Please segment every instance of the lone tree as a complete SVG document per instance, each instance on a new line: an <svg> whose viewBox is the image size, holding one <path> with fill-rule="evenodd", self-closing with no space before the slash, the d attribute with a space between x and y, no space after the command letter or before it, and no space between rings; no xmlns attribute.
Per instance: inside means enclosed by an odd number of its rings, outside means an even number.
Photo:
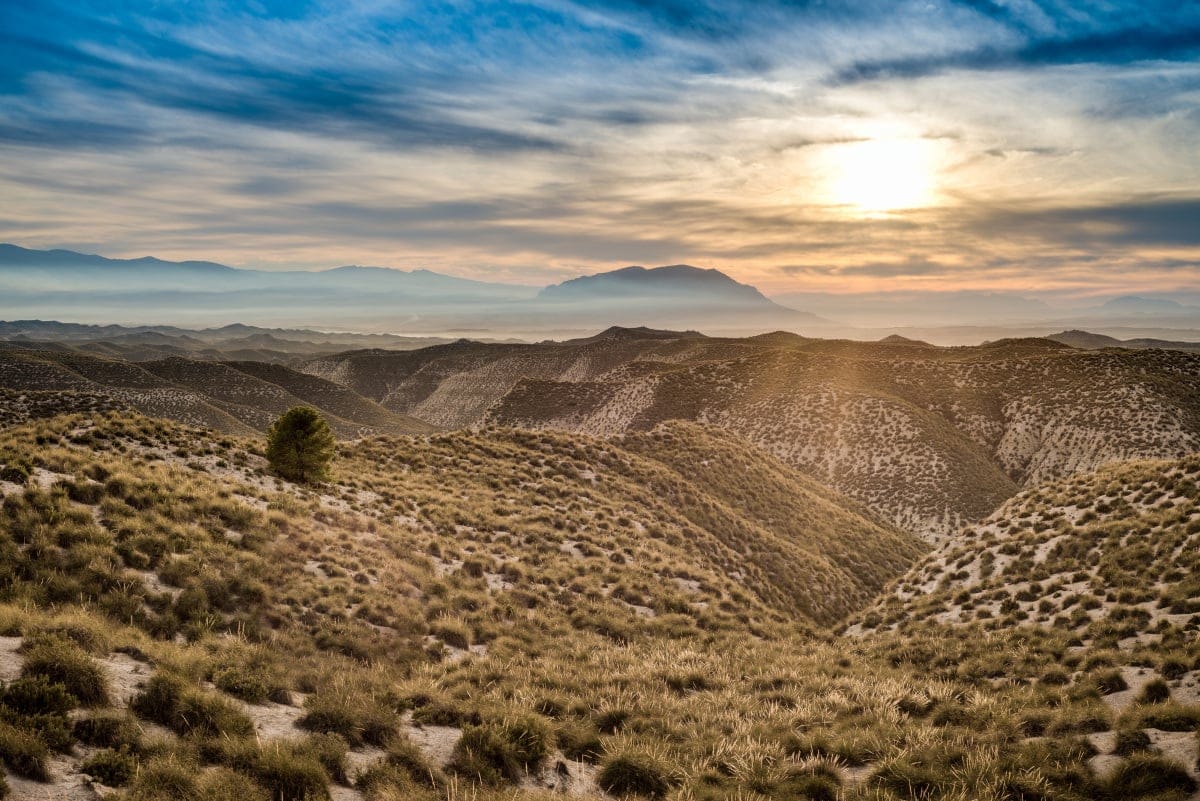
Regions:
<svg viewBox="0 0 1200 801"><path fill-rule="evenodd" d="M334 437L325 419L315 410L308 407L298 406L288 410L273 423L268 431L267 457L272 471L289 480L304 483L314 483L328 479L330 463L334 453Z"/></svg>

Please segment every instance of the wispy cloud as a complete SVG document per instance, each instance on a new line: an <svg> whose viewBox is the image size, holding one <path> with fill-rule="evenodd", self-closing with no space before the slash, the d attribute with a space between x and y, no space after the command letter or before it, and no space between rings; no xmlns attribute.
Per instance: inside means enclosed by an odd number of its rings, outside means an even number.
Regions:
<svg viewBox="0 0 1200 801"><path fill-rule="evenodd" d="M110 254L213 258L244 265L317 266L348 262L440 267L483 277L564 275L629 263L700 261L776 288L846 284L901 287L932 279L967 286L1145 282L1166 288L1200 280L1200 199L1200 8L1173 2L1021 0L902 0L898 2L571 0L410 2L108 3L60 0L0 5L0 191L6 199L0 237L33 246L75 246ZM858 215L833 198L840 151L879 137L923 138L934 143L937 202L920 210Z"/></svg>

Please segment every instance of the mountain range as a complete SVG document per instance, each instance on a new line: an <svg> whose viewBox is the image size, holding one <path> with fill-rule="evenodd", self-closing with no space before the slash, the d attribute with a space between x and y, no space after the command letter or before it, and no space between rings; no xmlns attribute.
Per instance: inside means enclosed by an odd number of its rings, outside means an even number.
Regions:
<svg viewBox="0 0 1200 801"><path fill-rule="evenodd" d="M163 317L198 325L220 325L247 318L277 325L441 334L450 330L475 335L488 331L521 333L532 338L612 324L639 325L646 323L725 332L752 332L764 326L805 327L828 325L826 320L776 304L754 289L718 272L680 264L656 268L633 267L575 279L543 289L459 278L428 271L352 266L319 271L270 271L239 269L204 261L171 262L153 258L113 259L62 250L38 251L0 244L0 315L26 318L33 314L101 321L145 319L145 309L154 309Z"/></svg>

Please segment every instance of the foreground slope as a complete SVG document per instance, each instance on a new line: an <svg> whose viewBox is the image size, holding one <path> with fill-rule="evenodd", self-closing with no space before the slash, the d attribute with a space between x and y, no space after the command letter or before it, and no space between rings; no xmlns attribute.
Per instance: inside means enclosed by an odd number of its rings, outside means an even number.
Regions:
<svg viewBox="0 0 1200 801"><path fill-rule="evenodd" d="M544 799L549 791L580 797L636 795L671 799L999 799L1182 798L1192 789L1199 710L1176 685L1172 702L1111 708L1102 693L1114 670L1170 673L1179 685L1194 678L1195 633L1165 628L1126 652L1098 642L1073 646L1068 633L1036 628L993 631L928 623L851 640L805 633L769 588L777 580L692 517L734 514L761 521L774 507L775 470L744 448L725 452L720 437L681 426L612 444L571 435L500 430L364 441L342 446L331 484L305 489L273 479L253 444L142 417L58 417L0 432L0 680L0 760L13 798L92 799L91 783L125 784L124 799L281 799ZM686 475L648 455L658 452L679 467L702 465ZM795 522L772 533L781 540L803 532ZM723 464L745 470L745 482L716 468ZM676 508L665 493L696 496ZM1117 731L1148 732L1146 745ZM813 531L807 543L815 548L829 532Z"/></svg>
<svg viewBox="0 0 1200 801"><path fill-rule="evenodd" d="M869 343L809 339L784 333L739 339L615 328L591 339L532 345L492 345L464 342L405 353L358 351L305 362L300 369L347 386L393 410L449 427L494 423L532 428L555 428L606 436L651 429L663 420L688 419L722 427L864 505L893 524L934 539L948 536L964 523L983 518L1018 489L1122 459L1178 456L1200 448L1200 356L1172 351L1081 351L1047 340L1004 341L978 347L941 348L905 341Z"/></svg>

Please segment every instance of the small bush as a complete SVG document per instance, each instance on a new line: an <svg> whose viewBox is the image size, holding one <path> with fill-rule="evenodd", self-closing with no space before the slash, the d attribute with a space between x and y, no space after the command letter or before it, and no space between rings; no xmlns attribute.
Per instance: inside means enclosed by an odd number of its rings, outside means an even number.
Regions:
<svg viewBox="0 0 1200 801"><path fill-rule="evenodd" d="M6 687L0 695L0 704L21 715L65 715L77 706L77 699L61 684L52 682L43 674L19 678Z"/></svg>
<svg viewBox="0 0 1200 801"><path fill-rule="evenodd" d="M581 722L565 722L557 728L556 737L559 748L567 758L573 760L594 763L599 759L603 752L603 748L598 729L593 725Z"/></svg>
<svg viewBox="0 0 1200 801"><path fill-rule="evenodd" d="M1138 697L1138 702L1145 704L1159 704L1164 703L1170 700L1171 694L1170 688L1162 678L1152 680L1145 685Z"/></svg>
<svg viewBox="0 0 1200 801"><path fill-rule="evenodd" d="M274 742L248 753L250 758L233 765L251 776L266 789L274 801L318 801L329 798L326 773L316 752L305 748L304 744Z"/></svg>
<svg viewBox="0 0 1200 801"><path fill-rule="evenodd" d="M448 766L453 772L484 785L495 786L502 784L505 780L516 781L520 775L519 765L513 749L495 726L467 726L454 749Z"/></svg>
<svg viewBox="0 0 1200 801"><path fill-rule="evenodd" d="M132 700L131 707L139 716L166 726L181 735L196 734L202 736L245 736L253 733L253 723L242 711L229 701L217 695L206 692L176 676L159 672L151 678L143 692Z"/></svg>
<svg viewBox="0 0 1200 801"><path fill-rule="evenodd" d="M405 771L416 783L431 787L438 785L439 775L435 768L430 765L419 747L406 738L397 738L389 744L385 760L388 765Z"/></svg>
<svg viewBox="0 0 1200 801"><path fill-rule="evenodd" d="M335 439L327 423L320 413L309 407L298 406L288 410L273 423L268 432L267 458L272 470L285 479L303 483L313 483L327 480L329 476L329 466L335 452Z"/></svg>
<svg viewBox="0 0 1200 801"><path fill-rule="evenodd" d="M665 796L673 784L670 772L660 760L650 754L630 751L626 751L606 759L597 777L597 783L605 792L615 796L637 795L657 799Z"/></svg>
<svg viewBox="0 0 1200 801"><path fill-rule="evenodd" d="M249 703L262 703L270 697L274 688L269 672L265 668L237 664L224 666L213 671L211 680L220 690Z"/></svg>
<svg viewBox="0 0 1200 801"><path fill-rule="evenodd" d="M86 774L101 784L110 787L123 787L129 783L137 771L137 759L126 750L117 750L107 749L98 752L85 761L80 767L80 771Z"/></svg>
<svg viewBox="0 0 1200 801"><path fill-rule="evenodd" d="M1110 797L1124 799L1159 799L1171 794L1189 794L1195 792L1197 785L1184 767L1157 756L1146 754L1135 754L1116 768L1108 782Z"/></svg>
<svg viewBox="0 0 1200 801"><path fill-rule="evenodd" d="M140 728L135 720L126 714L104 714L79 719L74 722L73 737L86 745L103 748L114 749L126 748L136 752L140 746Z"/></svg>
<svg viewBox="0 0 1200 801"><path fill-rule="evenodd" d="M48 750L42 740L6 722L0 722L0 759L15 775L39 781L48 781L48 776L46 765Z"/></svg>
<svg viewBox="0 0 1200 801"><path fill-rule="evenodd" d="M91 707L108 705L109 701L107 682L101 668L94 663L91 658L74 643L55 636L37 638L25 652L22 673L22 677L44 676L49 682L62 685L83 706Z"/></svg>
<svg viewBox="0 0 1200 801"><path fill-rule="evenodd" d="M183 763L173 758L161 758L151 762L140 769L131 783L128 793L129 801L199 801L199 788L195 777L199 772L195 766Z"/></svg>
<svg viewBox="0 0 1200 801"><path fill-rule="evenodd" d="M1107 695L1123 691L1128 689L1128 685L1119 670L1112 669L1097 673L1094 677L1094 682L1102 694Z"/></svg>
<svg viewBox="0 0 1200 801"><path fill-rule="evenodd" d="M392 708L368 696L341 692L321 692L310 696L305 702L306 714L297 721L298 726L312 732L338 734L352 747L358 747L366 743L384 748L398 730L398 716Z"/></svg>
<svg viewBox="0 0 1200 801"><path fill-rule="evenodd" d="M201 801L277 801L269 796L268 791L249 777L226 767L209 768L202 776L197 791Z"/></svg>
<svg viewBox="0 0 1200 801"><path fill-rule="evenodd" d="M832 763L824 762L791 766L776 789L776 794L786 798L797 798L809 801L837 801L842 794L842 783L840 775Z"/></svg>
<svg viewBox="0 0 1200 801"><path fill-rule="evenodd" d="M1112 753L1116 755L1128 757L1136 753L1149 752L1152 746L1151 740L1148 734L1140 729L1124 729L1117 732Z"/></svg>

